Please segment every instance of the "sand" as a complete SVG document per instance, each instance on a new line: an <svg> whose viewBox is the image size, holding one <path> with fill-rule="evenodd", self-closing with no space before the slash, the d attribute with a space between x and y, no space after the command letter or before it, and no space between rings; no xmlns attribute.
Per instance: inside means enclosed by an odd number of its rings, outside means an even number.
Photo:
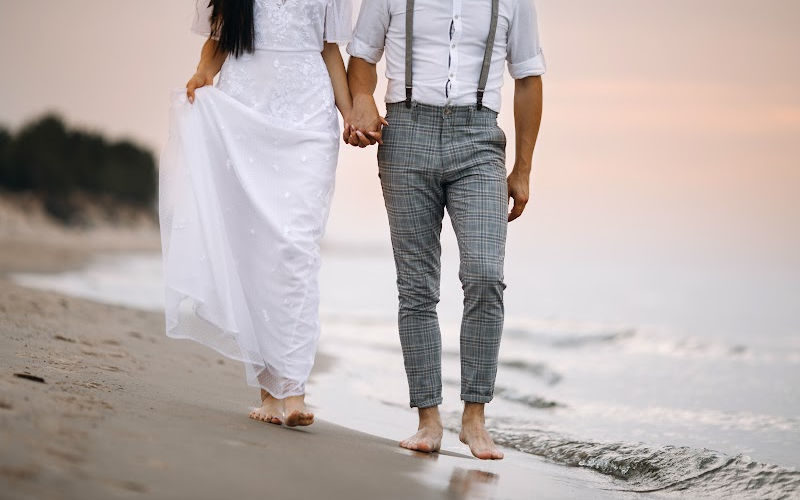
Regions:
<svg viewBox="0 0 800 500"><path fill-rule="evenodd" d="M249 406L257 404L257 392L243 383L243 367L194 342L167 339L161 314L108 305L18 286L6 274L21 271L53 271L81 266L98 250L157 249L157 233L141 228L131 231L104 228L89 232L9 230L0 226L0 498L299 498L595 498L609 496L606 482L583 472L546 463L508 450L504 462L485 463L453 451L427 455L403 450L393 441L320 420L310 427L297 430L248 420ZM314 374L324 371L333 361L320 352Z"/></svg>
<svg viewBox="0 0 800 500"><path fill-rule="evenodd" d="M342 497L355 485L368 499L408 492L425 499L431 493L398 472L413 473L425 463L387 452L394 444L321 422L309 429L291 430L246 419L246 403L255 404L255 391L242 385L242 368L193 343L165 339L162 316L20 288L4 280L0 285L0 364L3 368L0 378L0 484L8 482L4 494L16 498L105 498L131 493L163 498L210 498L273 491L279 498ZM364 474L379 459L394 474ZM15 373L40 377L44 383L14 376ZM296 487L282 479L296 477Z"/></svg>

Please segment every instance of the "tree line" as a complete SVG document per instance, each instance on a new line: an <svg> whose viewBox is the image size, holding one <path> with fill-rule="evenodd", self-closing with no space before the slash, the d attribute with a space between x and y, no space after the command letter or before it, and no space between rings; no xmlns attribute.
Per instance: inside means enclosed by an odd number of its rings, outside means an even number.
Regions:
<svg viewBox="0 0 800 500"><path fill-rule="evenodd" d="M152 152L129 141L110 141L99 134L67 127L63 120L58 115L46 115L24 126L15 135L0 127L0 188L13 192L32 192L42 197L48 212L60 219L68 219L76 209L70 202L77 195L107 199L148 208L153 207L157 186L157 174L156 161Z"/></svg>

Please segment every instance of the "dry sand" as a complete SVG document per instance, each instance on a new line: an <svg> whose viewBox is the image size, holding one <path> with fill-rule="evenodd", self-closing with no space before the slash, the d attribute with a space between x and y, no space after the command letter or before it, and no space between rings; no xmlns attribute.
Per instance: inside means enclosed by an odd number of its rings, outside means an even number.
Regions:
<svg viewBox="0 0 800 500"><path fill-rule="evenodd" d="M4 274L19 271L54 271L82 265L97 249L155 248L158 236L151 230L124 231L103 229L75 234L58 230L14 231L0 225L0 498L210 498L365 498L598 498L610 494L597 488L608 484L542 461L514 461L513 453L504 461L489 465L458 453L418 454L397 448L398 443L321 421L306 429L289 429L247 419L248 406L257 403L257 392L243 383L243 367L196 343L166 339L162 315L25 288L12 283ZM323 370L333 361L320 354L315 370Z"/></svg>

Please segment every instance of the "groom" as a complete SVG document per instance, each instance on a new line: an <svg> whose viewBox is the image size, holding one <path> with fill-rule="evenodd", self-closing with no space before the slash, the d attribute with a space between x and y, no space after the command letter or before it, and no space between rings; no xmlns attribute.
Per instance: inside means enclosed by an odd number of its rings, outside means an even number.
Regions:
<svg viewBox="0 0 800 500"><path fill-rule="evenodd" d="M445 208L450 216L460 250L460 277L464 293L464 308L460 339L461 367L461 397L464 403L460 438L479 459L501 459L503 455L484 428L484 406L493 396L503 318L503 269L507 224L521 215L528 200L532 157L541 119L542 99L541 76L546 69L539 42L535 8L530 0L364 0L352 41L346 48L351 57L347 74L355 105L344 133L345 142L362 147L378 142L379 171L391 232L399 294L399 330L412 407L418 407L419 432L399 444L408 449L430 452L440 449L442 428L438 407L441 403L441 340L436 310L440 284L440 232ZM504 60L515 82L514 104L516 156L512 172L506 177L505 136L495 120L500 107ZM373 96L377 83L376 64L386 52L387 120L380 117ZM508 211L509 197L514 199L512 210Z"/></svg>

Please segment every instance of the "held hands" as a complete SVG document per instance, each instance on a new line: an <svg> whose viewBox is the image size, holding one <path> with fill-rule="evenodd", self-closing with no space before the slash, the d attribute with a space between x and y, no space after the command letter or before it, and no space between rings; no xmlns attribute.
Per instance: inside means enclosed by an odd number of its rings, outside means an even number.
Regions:
<svg viewBox="0 0 800 500"><path fill-rule="evenodd" d="M189 102L193 103L195 99L195 93L196 89L206 86L213 85L213 81L214 75L206 72L197 71L186 84L186 92Z"/></svg>
<svg viewBox="0 0 800 500"><path fill-rule="evenodd" d="M345 119L343 135L343 139L345 143L362 148L372 145L376 143L383 144L382 137L382 127L390 124L379 114L374 100L371 95L358 95L353 97L353 106L349 116Z"/></svg>
<svg viewBox="0 0 800 500"><path fill-rule="evenodd" d="M529 191L530 169L521 169L516 165L507 179L509 200L513 199L513 205L508 217L509 223L521 216L529 199Z"/></svg>

